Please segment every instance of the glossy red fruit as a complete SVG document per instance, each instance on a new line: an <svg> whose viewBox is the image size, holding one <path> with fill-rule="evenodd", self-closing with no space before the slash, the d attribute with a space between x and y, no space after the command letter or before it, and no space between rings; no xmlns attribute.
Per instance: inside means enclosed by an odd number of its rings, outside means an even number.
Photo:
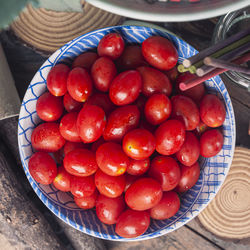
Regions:
<svg viewBox="0 0 250 250"><path fill-rule="evenodd" d="M142 87L142 80L141 76L139 72L134 70L130 70L121 73L115 77L110 86L109 95L110 98L113 103L119 106L120 105L124 105L129 104L135 101L139 95Z"/></svg>
<svg viewBox="0 0 250 250"><path fill-rule="evenodd" d="M82 107L82 103L75 100L71 97L69 93L66 93L63 98L63 101L64 107L67 112L79 111Z"/></svg>
<svg viewBox="0 0 250 250"><path fill-rule="evenodd" d="M57 123L45 123L38 125L33 131L31 137L31 142L34 149L38 151L54 152L57 151L64 146L65 142L65 140L61 135L59 129L59 124Z"/></svg>
<svg viewBox="0 0 250 250"><path fill-rule="evenodd" d="M84 106L80 112L77 119L77 131L83 142L88 143L93 142L99 139L103 132L106 124L106 117L104 112L103 109L95 105L84 105Z"/></svg>
<svg viewBox="0 0 250 250"><path fill-rule="evenodd" d="M123 193L126 184L124 175L116 176L111 176L106 174L99 169L96 173L95 176L95 184L99 192L104 195L111 198L115 198L119 196Z"/></svg>
<svg viewBox="0 0 250 250"><path fill-rule="evenodd" d="M126 173L124 174L126 182L126 183L125 187L124 192L126 192L128 188L129 188L131 184L135 182L137 179L141 178L141 176L131 175Z"/></svg>
<svg viewBox="0 0 250 250"><path fill-rule="evenodd" d="M76 124L78 113L76 112L70 112L62 117L59 128L60 130L61 135L67 140L73 142L81 142L81 139L79 135L78 134Z"/></svg>
<svg viewBox="0 0 250 250"><path fill-rule="evenodd" d="M116 67L114 63L110 58L106 57L101 57L96 60L91 69L91 74L94 84L95 88L101 91L106 92L109 90L109 87L112 81L116 75L117 73Z"/></svg>
<svg viewBox="0 0 250 250"><path fill-rule="evenodd" d="M148 38L142 43L142 53L147 62L153 66L161 70L168 70L172 68L176 65L178 58L178 53L175 47L172 42L171 42L167 39L160 36L152 36Z"/></svg>
<svg viewBox="0 0 250 250"><path fill-rule="evenodd" d="M39 97L37 101L36 106L37 115L43 120L49 122L58 120L61 116L63 112L63 106L62 99L63 98L54 96L48 92L46 92Z"/></svg>
<svg viewBox="0 0 250 250"><path fill-rule="evenodd" d="M100 56L106 56L114 60L121 56L121 55L123 52L125 45L124 41L121 35L117 33L111 33L106 35L100 40L100 41L97 48L98 54Z"/></svg>
<svg viewBox="0 0 250 250"><path fill-rule="evenodd" d="M143 115L144 112L144 108L147 101L147 99L144 95L140 94L139 96L133 104L136 105L139 110Z"/></svg>
<svg viewBox="0 0 250 250"><path fill-rule="evenodd" d="M160 184L155 180L151 178L140 178L130 185L125 194L125 200L127 204L130 208L134 210L141 211L149 209L155 206L161 200L162 196L162 189Z"/></svg>
<svg viewBox="0 0 250 250"><path fill-rule="evenodd" d="M201 135L200 142L200 154L204 157L212 157L218 154L221 150L223 146L223 136L221 132L217 129L213 129L211 130L206 131Z"/></svg>
<svg viewBox="0 0 250 250"><path fill-rule="evenodd" d="M172 191L168 191L170 192L164 192L161 200L156 206L150 209L150 216L152 219L163 220L167 219L175 215L178 211L180 207L180 201L179 197L177 193Z"/></svg>
<svg viewBox="0 0 250 250"><path fill-rule="evenodd" d="M31 157L29 161L28 168L29 166L29 171L31 175L37 182L41 184L48 185L52 183L57 174L57 167L55 162L52 157L48 154L44 152L35 152Z"/></svg>
<svg viewBox="0 0 250 250"><path fill-rule="evenodd" d="M59 166L57 170L57 174L54 180L53 181L53 185L59 190L64 192L68 192L70 191L71 175L65 170L63 166Z"/></svg>
<svg viewBox="0 0 250 250"><path fill-rule="evenodd" d="M98 191L96 189L95 191L91 196L78 198L79 197L74 197L74 200L77 206L85 210L89 209L94 208L96 204L96 200L98 195Z"/></svg>
<svg viewBox="0 0 250 250"><path fill-rule="evenodd" d="M129 164L129 159L127 155L123 152L121 145L112 142L108 142L103 144L97 149L96 154L96 160L99 167L103 172L109 175L114 176L118 176L124 174Z"/></svg>
<svg viewBox="0 0 250 250"><path fill-rule="evenodd" d="M180 150L185 140L185 128L182 122L181 122L177 120L171 120L173 119L169 120L168 120L159 126L155 132L156 146L156 151L159 153L163 155L170 155L175 153Z"/></svg>
<svg viewBox="0 0 250 250"><path fill-rule="evenodd" d="M64 161L64 166L67 172L73 175L82 177L91 175L95 173L98 168L98 166L96 162L95 155L92 151L86 149L78 148L77 148L65 155Z"/></svg>
<svg viewBox="0 0 250 250"><path fill-rule="evenodd" d="M204 96L205 92L205 88L203 83L200 84L187 90L183 91L179 88L180 83L184 81L188 81L189 79L193 78L194 75L188 72L186 72L184 73L179 75L177 79L176 80L176 87L177 93L191 98L196 104L199 104L202 97Z"/></svg>
<svg viewBox="0 0 250 250"><path fill-rule="evenodd" d="M178 161L184 165L189 166L193 165L198 159L200 154L200 145L199 141L195 135L191 132L186 132L186 137L184 143L181 148L176 154Z"/></svg>
<svg viewBox="0 0 250 250"><path fill-rule="evenodd" d="M92 92L92 84L93 86L92 80L87 70L83 68L77 67L70 71L67 81L67 89L71 97L75 100L79 102L85 102L91 94Z"/></svg>
<svg viewBox="0 0 250 250"><path fill-rule="evenodd" d="M67 65L63 64L58 64L54 66L50 71L47 78L47 87L50 93L55 96L63 96L67 91L67 80L70 69Z"/></svg>
<svg viewBox="0 0 250 250"><path fill-rule="evenodd" d="M79 148L83 148L87 149L87 144L85 144L81 142L74 142L66 141L66 142L63 149L64 153L64 155L65 155L70 152L74 150L75 149Z"/></svg>
<svg viewBox="0 0 250 250"><path fill-rule="evenodd" d="M96 93L94 94L88 98L84 105L95 105L101 107L104 111L106 115L110 114L115 108L116 107L111 101L109 98L108 94L102 93Z"/></svg>
<svg viewBox="0 0 250 250"><path fill-rule="evenodd" d="M128 45L130 46L126 46L122 54L117 61L118 68L121 70L127 70L134 69L138 67L147 65L146 61L145 60L142 55L141 48L140 46L136 45Z"/></svg>
<svg viewBox="0 0 250 250"><path fill-rule="evenodd" d="M181 164L180 163L181 172L181 176L180 181L175 190L178 192L184 192L188 190L194 186L198 180L200 175L200 168L198 163L197 161L194 165L190 166L185 166Z"/></svg>
<svg viewBox="0 0 250 250"><path fill-rule="evenodd" d="M163 74L166 74L170 81L173 83L175 82L179 75L179 73L177 68L176 66L171 69L163 72L165 73Z"/></svg>
<svg viewBox="0 0 250 250"><path fill-rule="evenodd" d="M73 61L72 68L79 67L86 68L84 69L90 70L93 64L97 59L98 57L97 53L93 52L86 52L80 55Z"/></svg>
<svg viewBox="0 0 250 250"><path fill-rule="evenodd" d="M77 176L72 176L71 179L71 183L70 190L72 194L76 197L80 198L84 197L88 197L94 194L95 190L94 175L90 176L81 177Z"/></svg>
<svg viewBox="0 0 250 250"><path fill-rule="evenodd" d="M127 168L127 173L131 175L137 175L135 176L141 175L145 173L146 173L150 166L150 160L149 158L145 158L147 159L139 160L130 159L130 163Z"/></svg>
<svg viewBox="0 0 250 250"><path fill-rule="evenodd" d="M140 113L138 109L135 105L125 105L127 106L120 107L116 109L109 115L106 126L103 133L103 136L106 141L121 141L125 134L133 129L135 129L139 124L140 117Z"/></svg>
<svg viewBox="0 0 250 250"><path fill-rule="evenodd" d="M169 191L175 188L179 182L180 180L180 168L178 164L175 159L172 158L167 156L157 156L152 160L151 165L149 172L149 176L153 178L158 181L161 185L163 191Z"/></svg>
<svg viewBox="0 0 250 250"><path fill-rule="evenodd" d="M171 83L166 75L160 71L151 67L145 66L137 68L137 69L140 73L142 77L142 93L147 97L152 95L156 93L162 93L168 96L170 95L172 91L172 87Z"/></svg>
<svg viewBox="0 0 250 250"><path fill-rule="evenodd" d="M194 131L195 135L198 135L196 136L200 137L202 133L203 133L210 128L206 125L206 124L201 121L200 122Z"/></svg>
<svg viewBox="0 0 250 250"><path fill-rule="evenodd" d="M139 236L143 234L148 228L150 224L150 216L148 211L135 211L131 209L127 209L126 211L121 214L116 225L115 232L120 236L126 238L134 238Z"/></svg>
<svg viewBox="0 0 250 250"><path fill-rule="evenodd" d="M118 218L125 208L125 203L124 198L122 195L118 197L114 198L110 198L100 194L97 199L96 206L96 214L100 221L106 224L111 225L117 223Z"/></svg>
<svg viewBox="0 0 250 250"><path fill-rule="evenodd" d="M171 98L172 104L172 112L171 117L175 119L177 119L185 123L185 129L189 131L194 130L198 125L200 121L199 111L197 106L191 98L182 95L178 95Z"/></svg>
<svg viewBox="0 0 250 250"><path fill-rule="evenodd" d="M159 94L156 93L149 97L148 101L146 103L144 112L145 114L145 116L148 122L154 125L157 125L168 119L171 113L172 109L172 105L170 100L166 95L162 94L159 93Z"/></svg>
<svg viewBox="0 0 250 250"><path fill-rule="evenodd" d="M123 139L123 149L126 154L133 159L138 160L142 160L147 158L152 155L155 149L156 144L155 143L155 139L153 135L148 131L144 129L136 129L127 133Z"/></svg>
<svg viewBox="0 0 250 250"><path fill-rule="evenodd" d="M104 137L100 137L98 140L91 144L91 151L96 152L99 147L103 144L107 142L102 138Z"/></svg>
<svg viewBox="0 0 250 250"><path fill-rule="evenodd" d="M201 101L200 106L200 115L203 122L210 127L217 127L221 126L224 122L226 116L226 112L225 107L222 101L215 95L211 94L206 94Z"/></svg>

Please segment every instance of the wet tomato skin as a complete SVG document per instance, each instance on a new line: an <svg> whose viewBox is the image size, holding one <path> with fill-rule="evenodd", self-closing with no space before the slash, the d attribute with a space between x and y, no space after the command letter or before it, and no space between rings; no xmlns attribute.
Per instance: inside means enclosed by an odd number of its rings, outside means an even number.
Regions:
<svg viewBox="0 0 250 250"><path fill-rule="evenodd" d="M84 69L90 70L92 65L96 61L98 57L97 53L93 52L86 52L82 54L77 57L76 58L73 62L72 67L72 68L79 67L86 68Z"/></svg>
<svg viewBox="0 0 250 250"><path fill-rule="evenodd" d="M97 48L98 54L100 56L106 56L114 60L121 56L122 53L124 49L125 45L124 41L121 35L117 33L111 33L106 35L100 40L100 41Z"/></svg>
<svg viewBox="0 0 250 250"><path fill-rule="evenodd" d="M67 65L63 64L58 64L54 66L50 71L47 78L47 87L50 93L55 96L63 96L67 91L67 80L70 69Z"/></svg>
<svg viewBox="0 0 250 250"><path fill-rule="evenodd" d="M98 191L96 189L93 194L89 196L85 197L81 197L81 198L74 196L74 200L77 206L85 210L89 209L94 208L96 204L96 200L98 195Z"/></svg>
<svg viewBox="0 0 250 250"><path fill-rule="evenodd" d="M52 152L53 152L57 151L63 147L65 143L65 139L61 136L59 129L59 125L58 123L54 123L50 122L52 123L43 123L37 126L33 131L31 137L31 141L33 148L39 151Z"/></svg>
<svg viewBox="0 0 250 250"><path fill-rule="evenodd" d="M95 184L99 192L104 195L111 198L115 198L119 196L123 193L126 184L125 177L124 175L116 176L111 176L106 174L99 169L96 173L95 176Z"/></svg>
<svg viewBox="0 0 250 250"><path fill-rule="evenodd" d="M123 195L119 196L115 198L110 198L100 194L97 199L96 204L96 214L100 221L106 224L111 225L117 223L118 218L125 208L125 203Z"/></svg>
<svg viewBox="0 0 250 250"><path fill-rule="evenodd" d="M145 173L146 173L150 166L150 160L149 158L145 158L147 159L139 160L130 159L130 163L127 168L127 173L131 175L137 175L135 176L141 175Z"/></svg>
<svg viewBox="0 0 250 250"><path fill-rule="evenodd" d="M115 232L120 236L126 238L132 238L137 237L141 235L148 229L150 222L150 216L148 211L135 211L131 209L127 209L126 211L122 213L118 219L118 221L115 228Z"/></svg>
<svg viewBox="0 0 250 250"><path fill-rule="evenodd" d="M169 191L174 189L178 184L180 180L180 168L177 162L172 157L166 156L157 156L152 160L151 165L148 175L153 178L159 182L163 191Z"/></svg>
<svg viewBox="0 0 250 250"><path fill-rule="evenodd" d="M162 194L162 189L160 184L155 180L151 178L140 178L130 185L125 194L125 200L127 204L130 208L134 210L141 211L149 209L153 207L161 200Z"/></svg>
<svg viewBox="0 0 250 250"><path fill-rule="evenodd" d="M87 70L83 68L77 67L70 71L67 81L67 89L71 97L75 100L79 102L85 102L91 94L92 92L93 85L92 80Z"/></svg>
<svg viewBox="0 0 250 250"><path fill-rule="evenodd" d="M106 123L106 117L104 112L103 109L95 105L84 105L84 106L78 115L77 122L77 131L83 142L88 143L93 142L99 139L101 136L105 127Z"/></svg>
<svg viewBox="0 0 250 250"><path fill-rule="evenodd" d="M223 146L223 136L221 132L217 129L206 130L201 136L200 141L200 154L204 157L212 157L218 154L222 148Z"/></svg>
<svg viewBox="0 0 250 250"><path fill-rule="evenodd" d="M176 65L178 58L178 53L176 49L172 43L167 39L160 36L152 36L148 38L142 43L142 53L147 62L151 65L161 70L168 70L172 68Z"/></svg>
<svg viewBox="0 0 250 250"><path fill-rule="evenodd" d="M110 86L109 95L110 98L113 103L118 106L123 105L129 104L135 101L139 95L141 91L142 85L142 81L141 76L139 72L135 70L130 70L121 73L115 77Z"/></svg>
<svg viewBox="0 0 250 250"><path fill-rule="evenodd" d="M167 191L169 192L164 192L162 198L158 204L154 207L150 209L150 216L152 219L163 220L167 219L175 215L178 211L180 207L180 201L179 197L177 193L173 191Z"/></svg>
<svg viewBox="0 0 250 250"><path fill-rule="evenodd" d="M67 172L73 175L83 177L91 175L95 173L98 168L98 166L96 162L95 155L92 151L86 149L80 148L78 148L71 151L67 154L66 153L65 157L63 161L65 169Z"/></svg>
<svg viewBox="0 0 250 250"><path fill-rule="evenodd" d="M63 112L63 104L62 99L61 97L57 97L53 95L48 92L46 92L39 97L36 104L36 110L39 117L43 120L49 122L58 120L61 116Z"/></svg>
<svg viewBox="0 0 250 250"><path fill-rule="evenodd" d="M75 149L79 148L83 148L87 149L87 144L85 144L81 142L76 142L66 141L66 142L63 148L64 156L68 153L74 150Z"/></svg>
<svg viewBox="0 0 250 250"><path fill-rule="evenodd" d="M140 178L140 176L136 175L138 176L134 175L131 175L127 173L124 174L126 182L126 183L125 187L124 192L126 192L128 188L129 188L131 184L135 182L136 180Z"/></svg>
<svg viewBox="0 0 250 250"><path fill-rule="evenodd" d="M72 98L68 92L64 95L63 100L63 102L65 110L68 112L79 111L82 107L82 103L77 101Z"/></svg>
<svg viewBox="0 0 250 250"><path fill-rule="evenodd" d="M185 128L183 123L177 120L172 119L166 121L159 126L155 132L156 146L156 151L161 154L164 155L170 155L175 153L180 150L185 140Z"/></svg>
<svg viewBox="0 0 250 250"><path fill-rule="evenodd" d="M65 170L63 166L59 166L57 171L57 175L53 181L53 185L59 190L64 192L68 192L70 191L71 175Z"/></svg>
<svg viewBox="0 0 250 250"><path fill-rule="evenodd" d="M116 109L109 115L106 126L104 130L103 135L104 139L108 141L117 141L117 142L121 141L125 134L131 130L136 128L139 124L140 117L140 113L138 109L135 105L126 105Z"/></svg>
<svg viewBox="0 0 250 250"><path fill-rule="evenodd" d="M97 149L96 154L96 160L99 167L103 172L109 175L114 176L118 176L124 174L130 162L128 156L124 153L120 144L115 143L111 142L108 142L103 144Z"/></svg>
<svg viewBox="0 0 250 250"><path fill-rule="evenodd" d="M57 167L55 162L52 157L48 154L44 152L35 152L31 157L29 161L28 168L29 166L29 171L31 175L37 182L41 184L48 185L52 183L57 174Z"/></svg>
<svg viewBox="0 0 250 250"><path fill-rule="evenodd" d="M142 160L147 158L152 155L155 149L156 144L155 143L155 139L153 135L148 130L142 129L136 129L129 132L124 136L122 144L123 145L123 149L126 154L133 159L138 160Z"/></svg>

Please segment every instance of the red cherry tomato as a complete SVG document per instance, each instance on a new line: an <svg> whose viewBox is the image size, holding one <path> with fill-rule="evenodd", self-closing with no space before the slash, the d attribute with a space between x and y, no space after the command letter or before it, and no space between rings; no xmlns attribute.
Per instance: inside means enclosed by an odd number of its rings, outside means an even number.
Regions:
<svg viewBox="0 0 250 250"><path fill-rule="evenodd" d="M121 73L117 76L115 78L112 83L111 83L109 92L109 96L112 102L117 105L124 105L129 104L135 101L139 95L142 87L142 80L139 72L134 70L130 70Z"/></svg>
<svg viewBox="0 0 250 250"><path fill-rule="evenodd" d="M41 184L48 185L52 183L57 174L57 167L55 162L52 157L48 154L44 152L35 152L31 157L29 161L28 168L29 166L29 171L31 175L37 182Z"/></svg>
<svg viewBox="0 0 250 250"><path fill-rule="evenodd" d="M126 238L132 238L137 237L143 234L148 228L150 224L150 216L148 211L135 211L131 209L127 209L126 211L121 214L116 225L115 232L120 236Z"/></svg>
<svg viewBox="0 0 250 250"><path fill-rule="evenodd" d="M162 94L158 94L156 93L149 97L148 101L146 102L145 109L145 116L148 122L154 125L157 125L168 119L171 113L172 107L171 101L170 100L166 95Z"/></svg>
<svg viewBox="0 0 250 250"><path fill-rule="evenodd" d="M47 78L47 87L50 93L55 96L63 96L67 91L67 80L70 70L68 66L63 64L58 64L54 66L50 71Z"/></svg>
<svg viewBox="0 0 250 250"><path fill-rule="evenodd" d="M91 94L92 92L92 80L87 70L83 68L77 67L70 71L67 81L67 89L69 93L73 99L79 102L85 102Z"/></svg>
<svg viewBox="0 0 250 250"><path fill-rule="evenodd" d="M123 152L122 148L119 144L111 142L108 142L103 144L97 149L96 154L96 160L99 167L103 172L109 175L114 176L118 176L124 174L129 164L129 159L127 155Z"/></svg>
<svg viewBox="0 0 250 250"><path fill-rule="evenodd" d="M96 152L99 147L106 142L103 138L104 137L100 137L98 140L93 143L92 143L91 147L91 151Z"/></svg>
<svg viewBox="0 0 250 250"><path fill-rule="evenodd" d="M177 120L167 120L167 121L163 123L159 126L155 132L156 146L156 151L161 154L164 155L170 155L175 153L180 150L184 142L185 138L185 128L182 122L181 122Z"/></svg>
<svg viewBox="0 0 250 250"><path fill-rule="evenodd" d="M200 142L200 154L204 157L212 157L218 154L222 148L223 144L223 136L221 132L217 129L213 129L205 132L201 135Z"/></svg>
<svg viewBox="0 0 250 250"><path fill-rule="evenodd" d="M172 86L168 78L165 74L158 70L151 67L145 66L137 68L137 69L140 73L142 77L142 93L147 97L152 95L153 94L158 93L162 93L168 96L171 94L172 90Z"/></svg>
<svg viewBox="0 0 250 250"><path fill-rule="evenodd" d="M157 156L152 160L151 165L149 172L149 176L157 180L161 185L163 191L169 191L175 188L179 182L180 180L180 168L177 162L173 158L166 156Z"/></svg>
<svg viewBox="0 0 250 250"><path fill-rule="evenodd" d="M185 96L179 95L178 95L171 98L172 104L172 118L177 119L183 122L184 122L186 131L187 130L194 130L198 125L200 120L198 107L197 106L192 100L191 98Z"/></svg>
<svg viewBox="0 0 250 250"><path fill-rule="evenodd" d="M144 113L144 109L147 99L144 95L139 95L139 96L133 104L136 105L139 110L142 114Z"/></svg>
<svg viewBox="0 0 250 250"><path fill-rule="evenodd" d="M78 134L76 124L78 113L76 112L71 112L63 116L61 120L59 129L61 134L66 140L74 142L81 142L81 139L79 135Z"/></svg>
<svg viewBox="0 0 250 250"><path fill-rule="evenodd" d="M46 92L39 97L36 104L36 110L39 117L43 120L49 122L58 120L61 116L63 112L63 105L61 97L57 97L52 95L48 92Z"/></svg>
<svg viewBox="0 0 250 250"><path fill-rule="evenodd" d="M107 92L112 81L113 80L117 73L116 67L113 61L107 57L100 57L100 58L96 60L91 69L91 75L93 79L94 84L96 89L101 90L99 91Z"/></svg>
<svg viewBox="0 0 250 250"><path fill-rule="evenodd" d="M129 188L131 184L135 182L137 179L141 178L141 176L131 175L126 173L124 174L125 176L126 183L125 187L124 192L126 192L128 188Z"/></svg>
<svg viewBox="0 0 250 250"><path fill-rule="evenodd" d="M94 175L90 176L81 177L77 176L72 176L71 179L71 183L70 190L72 194L76 197L80 198L84 197L88 197L94 194L95 190Z"/></svg>
<svg viewBox="0 0 250 250"><path fill-rule="evenodd" d="M131 45L125 47L124 51L117 61L118 67L120 69L123 71L126 70L134 69L138 67L147 65L146 61L145 60L142 55L141 48L140 46L136 45Z"/></svg>
<svg viewBox="0 0 250 250"><path fill-rule="evenodd" d="M65 170L63 166L59 166L57 171L57 175L53 181L53 185L59 190L65 192L69 192L70 190L71 175Z"/></svg>
<svg viewBox="0 0 250 250"><path fill-rule="evenodd" d="M118 218L125 208L125 204L124 199L122 195L118 197L114 198L110 198L100 194L97 199L96 206L96 214L100 221L106 224L111 225L117 223Z"/></svg>
<svg viewBox="0 0 250 250"><path fill-rule="evenodd" d="M93 52L86 52L80 55L73 61L72 68L79 67L86 68L84 69L90 70L93 64L97 59L98 57L97 53Z"/></svg>
<svg viewBox="0 0 250 250"><path fill-rule="evenodd" d="M172 68L176 65L178 58L178 53L172 42L171 43L168 39L158 36L152 36L148 38L142 43L142 53L147 62L153 66L159 69L164 70L168 70Z"/></svg>
<svg viewBox="0 0 250 250"><path fill-rule="evenodd" d="M111 176L106 174L99 169L96 173L95 176L95 184L99 192L104 195L111 198L115 198L119 196L123 193L125 186L126 182L125 181L125 177L124 175L116 176Z"/></svg>
<svg viewBox="0 0 250 250"><path fill-rule="evenodd" d="M116 109L109 115L106 126L104 130L103 135L104 139L108 141L110 140L115 141L121 141L125 134L131 130L136 128L138 126L140 118L140 113L138 109L135 105L125 105L127 106L120 107Z"/></svg>
<svg viewBox="0 0 250 250"><path fill-rule="evenodd" d="M148 131L144 129L136 129L127 133L123 139L123 149L126 154L133 159L138 160L142 160L147 158L152 155L155 149L156 144L155 143L155 139L153 135Z"/></svg>
<svg viewBox="0 0 250 250"><path fill-rule="evenodd" d="M159 220L164 220L169 218L175 215L178 211L180 207L180 201L179 197L176 192L170 191L168 192L164 192L161 200L156 206L150 209L150 214L151 218Z"/></svg>
<svg viewBox="0 0 250 250"><path fill-rule="evenodd" d="M61 165L62 165L64 156L64 146L59 150L51 153L52 158L55 160L56 164Z"/></svg>
<svg viewBox="0 0 250 250"><path fill-rule="evenodd" d="M96 204L96 200L98 195L98 191L96 189L95 191L91 196L78 198L79 197L74 197L74 200L77 206L85 210L89 209L94 208Z"/></svg>
<svg viewBox="0 0 250 250"><path fill-rule="evenodd" d="M63 100L64 108L65 108L67 112L79 111L82 107L82 103L80 102L78 102L71 97L69 93L66 93L63 98Z"/></svg>
<svg viewBox="0 0 250 250"><path fill-rule="evenodd" d="M200 154L200 144L196 136L191 132L186 132L186 137L184 143L181 148L176 154L176 156L179 162L180 162L184 165L189 166L193 165L198 159Z"/></svg>
<svg viewBox="0 0 250 250"><path fill-rule="evenodd" d="M116 106L113 104L109 98L108 94L102 93L96 93L91 96L90 96L84 105L95 105L101 107L104 111L106 115L113 111Z"/></svg>
<svg viewBox="0 0 250 250"><path fill-rule="evenodd" d="M181 176L180 181L175 190L178 192L184 192L188 190L194 186L198 180L200 175L200 168L198 163L197 161L194 165L190 166L185 166L181 164L180 163L181 172Z"/></svg>
<svg viewBox="0 0 250 250"><path fill-rule="evenodd" d="M87 149L87 144L85 144L81 142L74 142L66 141L66 142L63 149L64 153L64 155L65 155L70 152L74 150L75 149L79 148L83 148Z"/></svg>
<svg viewBox="0 0 250 250"><path fill-rule="evenodd" d="M203 133L210 128L206 125L206 124L201 121L200 122L194 131L195 135L198 135L196 136L200 137L202 133Z"/></svg>
<svg viewBox="0 0 250 250"><path fill-rule="evenodd" d="M57 151L64 146L65 142L65 140L61 135L59 129L59 124L55 123L45 123L38 125L33 131L31 137L31 141L33 148L40 151L53 152Z"/></svg>
<svg viewBox="0 0 250 250"><path fill-rule="evenodd" d="M186 73L179 75L179 76L176 80L176 87L177 93L191 98L196 104L199 104L202 97L204 96L205 92L205 88L203 83L200 84L185 91L182 91L179 87L180 83L184 81L186 81L192 78L193 78L194 75L188 72L184 72Z"/></svg>
<svg viewBox="0 0 250 250"><path fill-rule="evenodd" d="M151 208L155 206L161 200L162 196L162 190L161 186L158 182L151 178L140 178L130 185L125 194L125 200L127 204L131 209L139 211L146 210Z"/></svg>
<svg viewBox="0 0 250 250"><path fill-rule="evenodd" d="M102 134L104 130L106 123L106 119L104 111L100 107L93 105L84 105L84 106L80 112L77 119L77 131L83 142L88 143L96 141Z"/></svg>
<svg viewBox="0 0 250 250"><path fill-rule="evenodd" d="M163 74L166 74L170 81L173 83L175 82L179 74L177 67L176 66L171 69L163 72L165 73Z"/></svg>
<svg viewBox="0 0 250 250"><path fill-rule="evenodd" d="M121 56L121 55L123 52L125 45L124 41L121 35L117 33L111 33L109 34L104 36L100 41L97 48L98 54L100 56L107 56L114 60Z"/></svg>
<svg viewBox="0 0 250 250"><path fill-rule="evenodd" d="M226 115L226 111L223 103L216 95L208 94L209 95L205 95L201 101L200 106L200 115L203 122L210 127L218 127L222 125L225 119Z"/></svg>
<svg viewBox="0 0 250 250"><path fill-rule="evenodd" d="M127 168L127 173L131 175L141 175L145 173L149 168L150 164L150 160L149 158L145 158L147 159L139 160L130 159L130 163Z"/></svg>
<svg viewBox="0 0 250 250"><path fill-rule="evenodd" d="M91 151L86 149L78 148L77 148L65 155L64 162L63 160L64 166L67 172L73 175L83 177L91 175L95 173L98 168L95 157L95 154Z"/></svg>

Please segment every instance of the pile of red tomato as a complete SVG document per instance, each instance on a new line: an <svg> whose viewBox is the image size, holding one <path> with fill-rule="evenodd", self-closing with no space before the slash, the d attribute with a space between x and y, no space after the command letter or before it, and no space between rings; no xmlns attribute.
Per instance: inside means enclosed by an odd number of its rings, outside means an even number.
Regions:
<svg viewBox="0 0 250 250"><path fill-rule="evenodd" d="M126 45L121 35L116 33L110 33L102 38L97 48L97 52L86 52L76 58L71 67L64 64L58 64L51 69L47 78L47 87L49 91L40 96L36 106L37 114L44 122L34 128L31 138L32 146L36 151L29 160L29 172L38 183L47 185L52 183L59 190L72 193L76 204L83 209L94 208L100 221L106 224L116 224L115 229L118 235L128 238L136 237L144 233L150 225L150 219L163 220L174 216L180 208L180 200L178 194L186 191L195 185L200 175L199 156L212 157L220 151L223 145L223 136L219 127L223 124L226 114L224 105L216 95L206 94L203 83L183 93L178 87L179 81L189 78L189 74L178 75L176 68L178 53L173 44L165 38L157 36L148 37L141 45Z"/></svg>

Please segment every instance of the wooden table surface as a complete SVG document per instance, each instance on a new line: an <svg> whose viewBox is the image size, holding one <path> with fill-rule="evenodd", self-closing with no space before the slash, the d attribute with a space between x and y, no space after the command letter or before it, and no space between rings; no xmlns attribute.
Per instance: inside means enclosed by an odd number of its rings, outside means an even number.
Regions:
<svg viewBox="0 0 250 250"><path fill-rule="evenodd" d="M130 243L122 243L118 242L104 241L85 235L62 222L53 215L42 203L31 188L23 172L19 158L17 142L17 117L0 121L0 170L3 174L0 178L9 177L4 179L5 185L0 185L0 221L1 225L0 230L0 249L38 249L61 249L110 249L114 250L133 249L140 250L152 249L156 250L165 249L227 249L236 250L250 249L249 241L233 241L220 239L205 230L200 224L196 218L179 229L167 235L150 240ZM30 81L35 73L48 56L36 52L32 49L24 45L13 35L11 31L5 31L0 34L0 39L16 84L21 100ZM235 113L237 136L235 144L250 148L250 137L247 135L250 118L250 95L246 90L239 87L228 81L224 81L231 97ZM162 24L180 36L189 43L199 50L206 48L210 44L213 31L217 19L186 23ZM30 239L33 237L38 237L34 234L34 230L40 235L39 239ZM18 194L14 193L18 190ZM32 233L32 237L28 236Z"/></svg>

